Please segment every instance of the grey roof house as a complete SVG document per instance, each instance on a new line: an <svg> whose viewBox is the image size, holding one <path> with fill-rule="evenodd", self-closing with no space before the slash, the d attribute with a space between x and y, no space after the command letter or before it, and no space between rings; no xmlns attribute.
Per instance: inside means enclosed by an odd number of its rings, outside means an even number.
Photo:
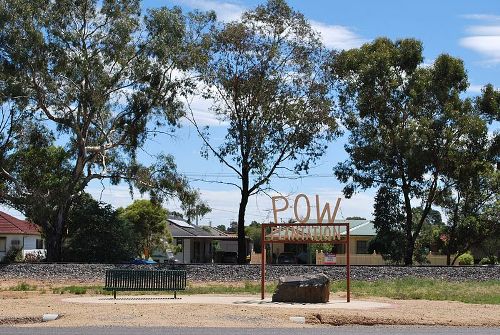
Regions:
<svg viewBox="0 0 500 335"><path fill-rule="evenodd" d="M216 252L237 253L237 235L224 232L209 226L195 226L182 219L178 218L168 217L168 226L173 238L173 244L179 246L181 251L176 253L175 257L178 261L185 264L194 263L209 263L217 261ZM161 262L163 261L163 257L161 253L153 252L152 258ZM249 255L253 247L250 239L246 237L247 245L247 251Z"/></svg>

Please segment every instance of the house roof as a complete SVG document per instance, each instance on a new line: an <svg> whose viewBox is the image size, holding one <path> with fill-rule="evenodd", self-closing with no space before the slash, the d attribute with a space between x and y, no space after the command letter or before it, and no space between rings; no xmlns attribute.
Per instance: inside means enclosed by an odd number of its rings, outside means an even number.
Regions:
<svg viewBox="0 0 500 335"><path fill-rule="evenodd" d="M175 218L176 219L168 218L169 229L171 233L173 238L205 238L228 239L238 238L237 237L225 233L215 228L207 226L195 226L181 219Z"/></svg>
<svg viewBox="0 0 500 335"><path fill-rule="evenodd" d="M0 234L9 234L32 235L38 235L40 234L39 230L36 226L31 223L27 221L18 219L4 212L0 212Z"/></svg>
<svg viewBox="0 0 500 335"><path fill-rule="evenodd" d="M364 222L351 227L350 230L350 235L353 236L375 236L377 233L375 228L373 222L369 221L364 221Z"/></svg>

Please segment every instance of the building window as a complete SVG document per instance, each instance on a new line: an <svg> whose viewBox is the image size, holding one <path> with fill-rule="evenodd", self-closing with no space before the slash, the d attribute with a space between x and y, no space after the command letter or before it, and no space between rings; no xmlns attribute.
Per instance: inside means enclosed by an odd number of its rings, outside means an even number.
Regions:
<svg viewBox="0 0 500 335"><path fill-rule="evenodd" d="M359 254L368 254L368 241L364 240L360 240L362 241L356 241L356 253Z"/></svg>
<svg viewBox="0 0 500 335"><path fill-rule="evenodd" d="M6 237L0 237L0 252L5 252L6 250Z"/></svg>
<svg viewBox="0 0 500 335"><path fill-rule="evenodd" d="M44 249L44 246L43 239L36 239L36 249Z"/></svg>
<svg viewBox="0 0 500 335"><path fill-rule="evenodd" d="M11 240L11 245L12 247L16 247L16 248L20 247L20 240Z"/></svg>

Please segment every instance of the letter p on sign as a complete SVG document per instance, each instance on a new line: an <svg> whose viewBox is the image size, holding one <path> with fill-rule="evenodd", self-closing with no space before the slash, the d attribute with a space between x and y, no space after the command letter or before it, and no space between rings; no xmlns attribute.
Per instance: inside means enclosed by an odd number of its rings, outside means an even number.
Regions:
<svg viewBox="0 0 500 335"><path fill-rule="evenodd" d="M277 213L281 211L284 211L288 209L289 203L287 198L283 196L274 196L272 197L273 211L274 219L274 223L278 223L278 218ZM278 199L281 199L285 201L285 202L284 206L278 209L277 207L276 209L276 203Z"/></svg>

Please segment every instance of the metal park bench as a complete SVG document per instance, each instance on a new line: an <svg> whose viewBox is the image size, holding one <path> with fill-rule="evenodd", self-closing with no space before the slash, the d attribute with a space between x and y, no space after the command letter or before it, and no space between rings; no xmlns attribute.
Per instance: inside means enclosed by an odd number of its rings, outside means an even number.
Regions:
<svg viewBox="0 0 500 335"><path fill-rule="evenodd" d="M116 300L116 291L174 291L174 299L176 299L176 292L180 290L185 290L186 286L186 270L141 270L119 269L106 270L105 286L104 289L108 291L113 291L113 295Z"/></svg>

